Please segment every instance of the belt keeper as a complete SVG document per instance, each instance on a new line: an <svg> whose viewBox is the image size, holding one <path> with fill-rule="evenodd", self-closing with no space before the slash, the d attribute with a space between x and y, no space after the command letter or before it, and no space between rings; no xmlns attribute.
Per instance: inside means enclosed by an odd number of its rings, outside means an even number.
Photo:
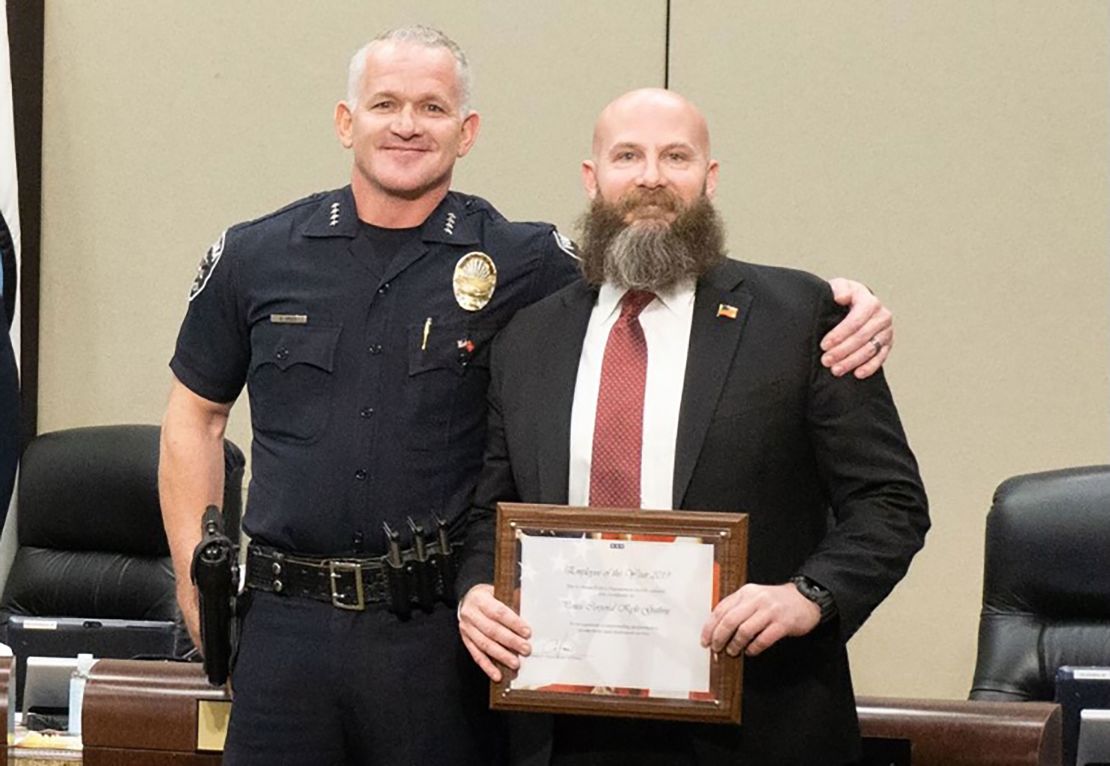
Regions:
<svg viewBox="0 0 1110 766"><path fill-rule="evenodd" d="M284 590L284 582L280 579L283 571L284 554L274 551L273 554L273 560L271 564L271 572L273 576L272 583L273 592L280 593Z"/></svg>

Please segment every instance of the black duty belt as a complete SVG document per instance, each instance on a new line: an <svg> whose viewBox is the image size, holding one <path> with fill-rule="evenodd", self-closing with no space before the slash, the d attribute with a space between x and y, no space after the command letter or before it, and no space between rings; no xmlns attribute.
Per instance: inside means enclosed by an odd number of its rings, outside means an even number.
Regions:
<svg viewBox="0 0 1110 766"><path fill-rule="evenodd" d="M408 616L414 607L430 612L438 600L453 604L455 561L462 544L446 541L421 542L408 549L400 550L393 535L390 554L380 557L323 557L297 554L251 543L247 553L246 587L288 596L307 598L327 602L339 609L361 611L369 604L383 603L400 616Z"/></svg>

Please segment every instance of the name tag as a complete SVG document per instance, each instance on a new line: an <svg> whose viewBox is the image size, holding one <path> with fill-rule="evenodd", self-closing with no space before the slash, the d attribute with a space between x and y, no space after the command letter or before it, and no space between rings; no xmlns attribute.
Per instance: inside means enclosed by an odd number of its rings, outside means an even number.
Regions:
<svg viewBox="0 0 1110 766"><path fill-rule="evenodd" d="M307 324L308 320L308 316L304 314L270 314L270 322L276 324Z"/></svg>

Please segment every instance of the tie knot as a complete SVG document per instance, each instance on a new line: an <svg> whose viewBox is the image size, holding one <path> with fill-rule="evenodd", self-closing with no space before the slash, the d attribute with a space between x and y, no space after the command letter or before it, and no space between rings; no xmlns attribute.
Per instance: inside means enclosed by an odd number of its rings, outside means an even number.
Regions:
<svg viewBox="0 0 1110 766"><path fill-rule="evenodd" d="M621 318L626 318L633 319L637 318L644 308L656 297L654 293L640 290L629 290L622 296L621 303Z"/></svg>

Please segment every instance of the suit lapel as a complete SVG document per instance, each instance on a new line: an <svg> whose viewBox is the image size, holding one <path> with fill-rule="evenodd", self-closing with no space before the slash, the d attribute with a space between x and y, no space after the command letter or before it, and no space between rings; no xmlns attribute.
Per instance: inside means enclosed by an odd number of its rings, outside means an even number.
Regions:
<svg viewBox="0 0 1110 766"><path fill-rule="evenodd" d="M697 285L676 445L673 488L674 508L680 508L725 381L733 361L752 303L752 295L741 286L743 279L743 266L735 261L727 261L701 279Z"/></svg>
<svg viewBox="0 0 1110 766"><path fill-rule="evenodd" d="M570 420L579 362L585 333L598 292L580 280L562 293L560 311L551 327L546 329L537 353L542 356L539 366L543 373L537 390L539 394L535 424L537 469L539 477L541 502L566 504L568 494Z"/></svg>

